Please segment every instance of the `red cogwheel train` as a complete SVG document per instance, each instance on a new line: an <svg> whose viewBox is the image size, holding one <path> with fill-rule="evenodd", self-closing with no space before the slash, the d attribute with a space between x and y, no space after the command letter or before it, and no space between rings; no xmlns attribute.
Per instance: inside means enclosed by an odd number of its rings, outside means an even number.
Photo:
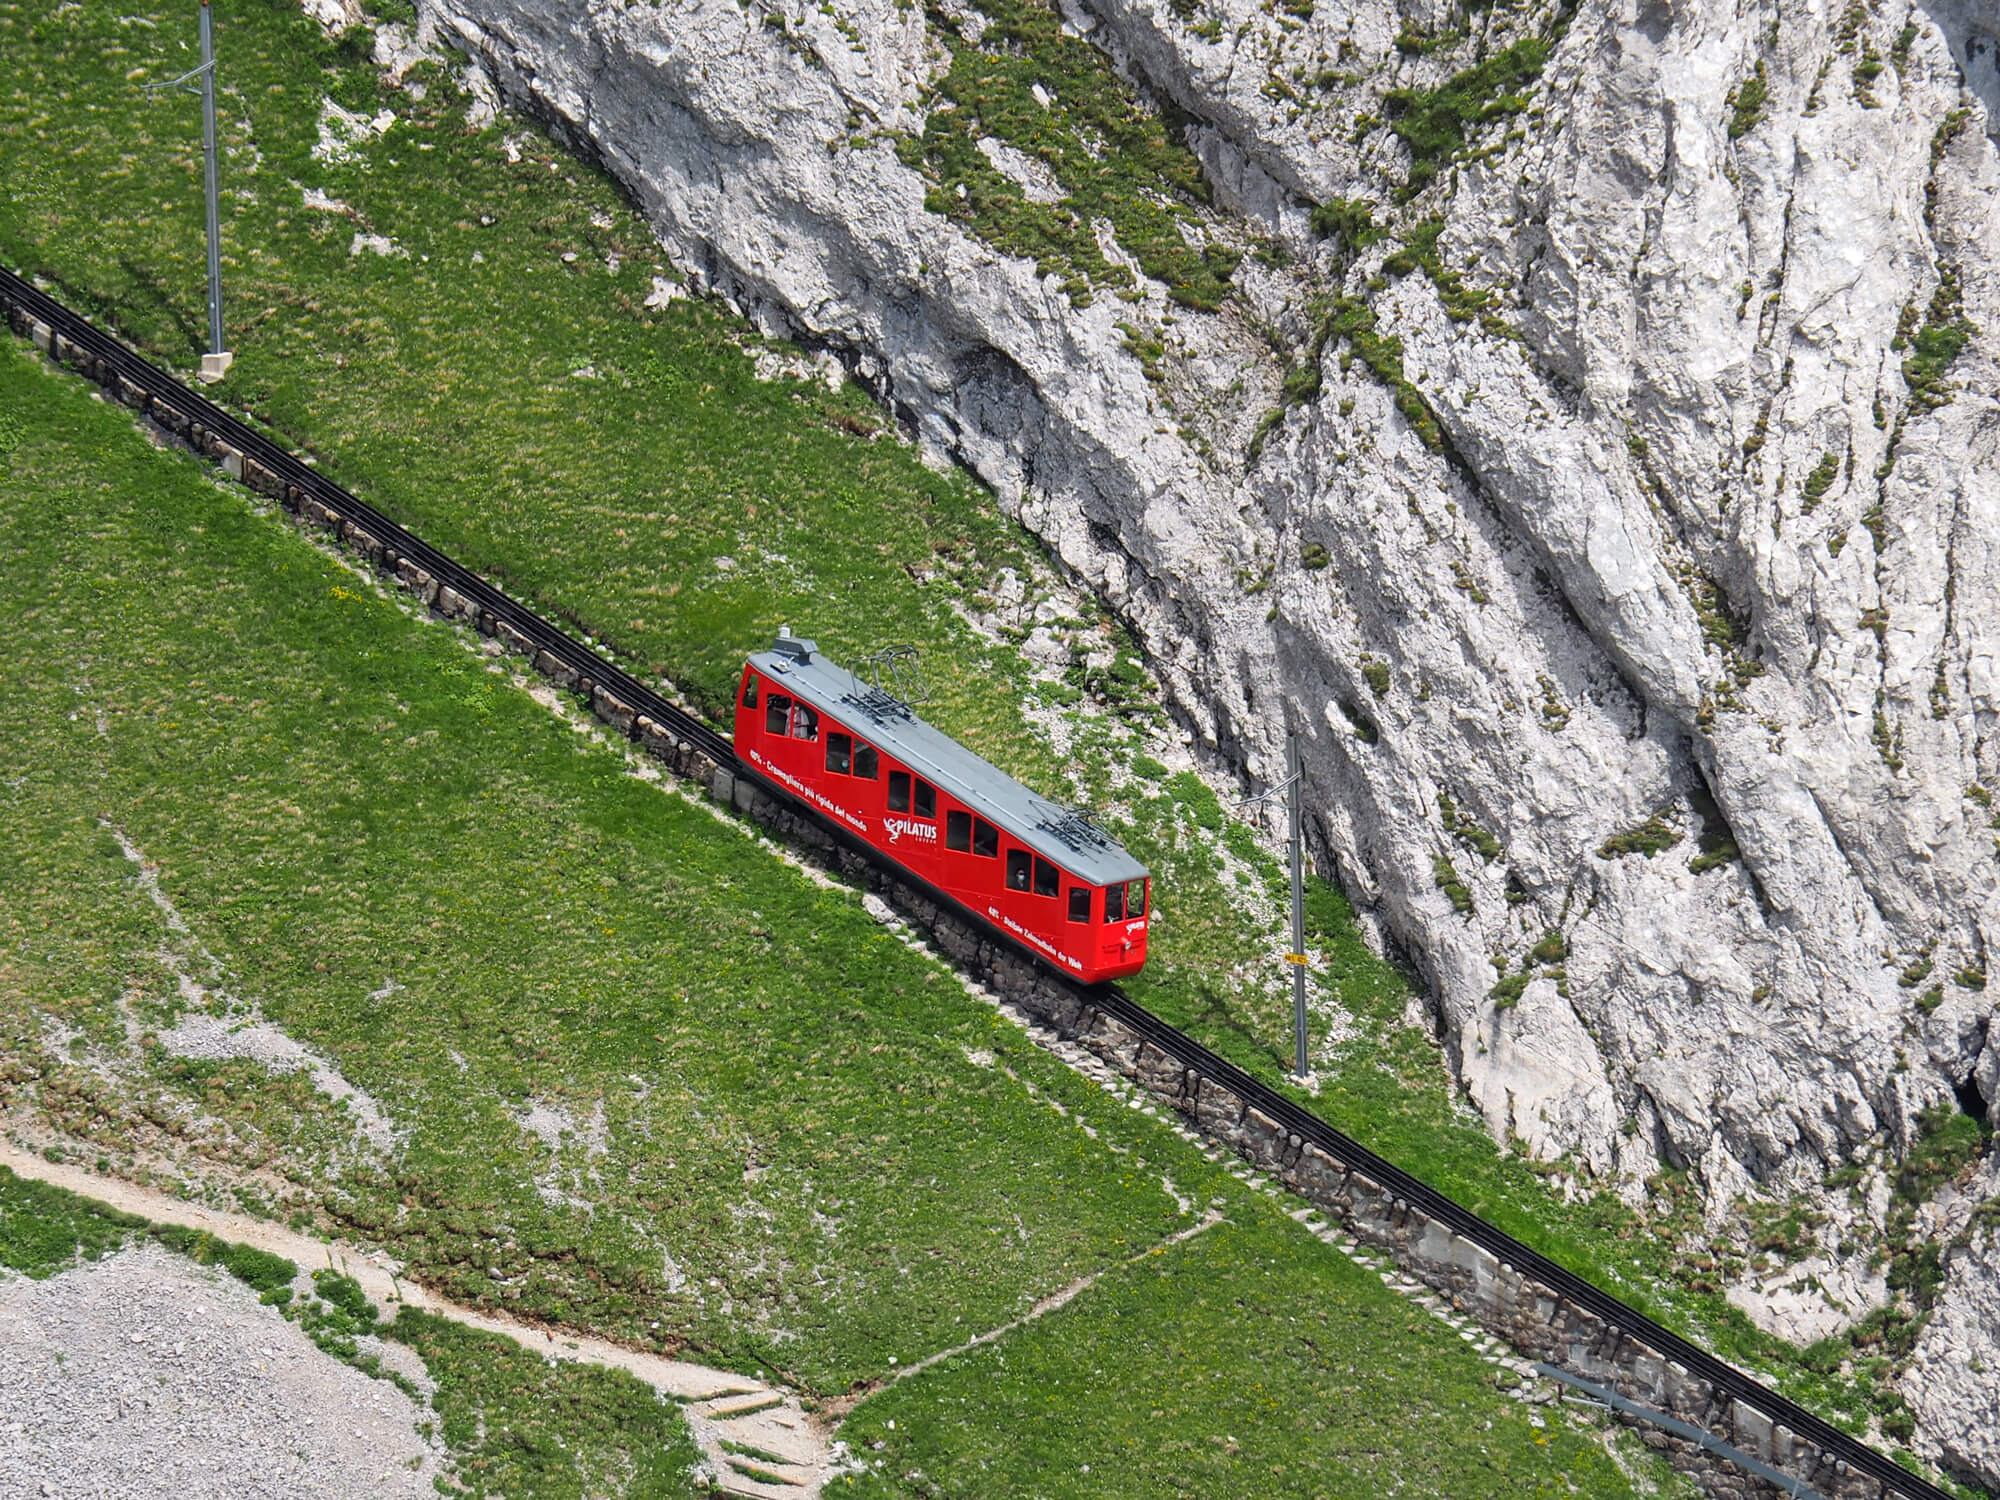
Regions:
<svg viewBox="0 0 2000 1500"><path fill-rule="evenodd" d="M750 656L739 684L733 738L738 755L750 769L1072 978L1091 984L1130 975L1144 966L1147 943L1149 884L1147 869L1082 815L1041 797L920 718L897 696L826 659L811 641L781 633L771 650Z"/></svg>

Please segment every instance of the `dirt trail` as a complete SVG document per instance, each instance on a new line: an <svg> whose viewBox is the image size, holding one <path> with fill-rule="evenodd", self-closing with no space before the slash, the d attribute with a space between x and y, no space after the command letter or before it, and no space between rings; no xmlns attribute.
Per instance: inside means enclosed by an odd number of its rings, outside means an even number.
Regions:
<svg viewBox="0 0 2000 1500"><path fill-rule="evenodd" d="M186 1226L289 1258L307 1271L329 1264L355 1279L370 1298L391 1311L404 1304L513 1341L547 1358L596 1364L624 1370L683 1405L689 1426L725 1493L763 1500L813 1500L835 1467L835 1453L804 1412L795 1393L740 1374L662 1357L581 1335L558 1336L542 1328L455 1303L398 1277L387 1254L313 1237L273 1222L205 1207L67 1163L56 1164L0 1138L0 1163L20 1176L54 1185L156 1222ZM742 1448L765 1456L745 1460Z"/></svg>

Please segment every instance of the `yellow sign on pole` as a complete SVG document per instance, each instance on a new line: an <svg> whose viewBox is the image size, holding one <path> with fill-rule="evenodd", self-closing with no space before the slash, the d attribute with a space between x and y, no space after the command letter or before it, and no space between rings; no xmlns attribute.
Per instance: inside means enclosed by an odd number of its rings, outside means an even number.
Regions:
<svg viewBox="0 0 2000 1500"><path fill-rule="evenodd" d="M1303 966L1309 965L1309 955L1298 953L1285 953L1284 958L1286 962Z"/></svg>

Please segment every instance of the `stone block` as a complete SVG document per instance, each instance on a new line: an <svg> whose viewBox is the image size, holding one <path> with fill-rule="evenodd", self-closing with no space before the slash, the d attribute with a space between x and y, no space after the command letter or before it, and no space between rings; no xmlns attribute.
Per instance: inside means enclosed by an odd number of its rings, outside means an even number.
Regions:
<svg viewBox="0 0 2000 1500"><path fill-rule="evenodd" d="M396 574L407 589L425 604L429 604L434 600L437 590L437 583L428 572L413 562L405 558L397 565Z"/></svg>
<svg viewBox="0 0 2000 1500"><path fill-rule="evenodd" d="M607 690L599 687L592 694L592 707L597 716L625 735L630 736L636 725L637 711Z"/></svg>
<svg viewBox="0 0 2000 1500"><path fill-rule="evenodd" d="M1195 1116L1203 1129L1220 1134L1235 1126L1241 1118L1244 1108L1243 1100L1231 1091L1202 1076L1195 1101Z"/></svg>
<svg viewBox="0 0 2000 1500"><path fill-rule="evenodd" d="M498 624L496 635L508 649L518 655L531 656L535 653L536 648L532 640L513 626L502 620Z"/></svg>
<svg viewBox="0 0 2000 1500"><path fill-rule="evenodd" d="M438 612L448 618L460 618L472 612L473 607L470 601L456 590L448 585L442 585L439 590L434 604Z"/></svg>

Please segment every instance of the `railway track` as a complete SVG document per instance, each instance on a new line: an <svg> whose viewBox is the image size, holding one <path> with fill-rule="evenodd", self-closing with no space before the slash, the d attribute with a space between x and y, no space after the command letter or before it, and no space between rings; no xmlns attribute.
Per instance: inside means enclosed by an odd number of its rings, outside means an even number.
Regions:
<svg viewBox="0 0 2000 1500"><path fill-rule="evenodd" d="M84 371L112 394L286 506L338 526L344 539L408 582L412 571L436 583L429 602L456 600L445 611L473 619L568 685L586 692L629 735L649 723L720 767L779 791L738 761L728 738L334 483L265 435L249 427L15 274L0 267L0 312L53 358ZM1233 1094L1281 1128L1382 1189L1397 1205L1421 1214L1737 1403L1816 1448L1838 1493L1852 1493L1856 1477L1911 1500L1953 1500L1945 1491L1536 1251L1329 1125L1291 1099L1218 1056L1109 986L1078 993L1080 998L1183 1067ZM926 893L941 905L977 919L941 892ZM875 860L874 851L842 839L842 843Z"/></svg>

